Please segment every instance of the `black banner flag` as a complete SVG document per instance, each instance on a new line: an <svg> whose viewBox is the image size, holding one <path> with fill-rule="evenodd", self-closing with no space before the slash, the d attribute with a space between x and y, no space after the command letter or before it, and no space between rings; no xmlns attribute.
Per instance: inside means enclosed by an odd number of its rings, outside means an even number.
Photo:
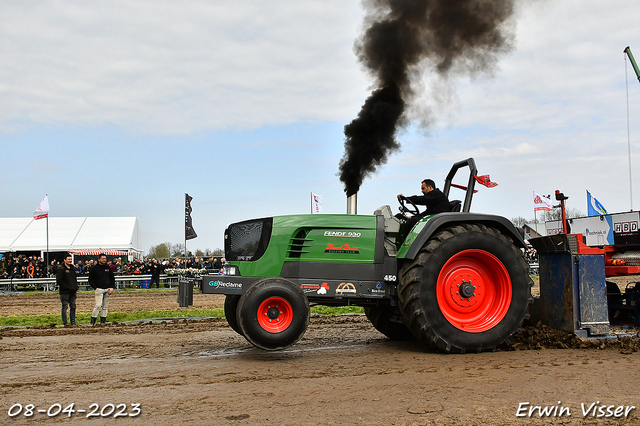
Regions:
<svg viewBox="0 0 640 426"><path fill-rule="evenodd" d="M192 197L185 193L186 198L185 205L185 240L189 240L193 239L197 237L197 235L192 226L192 222L191 213L192 212L191 203Z"/></svg>

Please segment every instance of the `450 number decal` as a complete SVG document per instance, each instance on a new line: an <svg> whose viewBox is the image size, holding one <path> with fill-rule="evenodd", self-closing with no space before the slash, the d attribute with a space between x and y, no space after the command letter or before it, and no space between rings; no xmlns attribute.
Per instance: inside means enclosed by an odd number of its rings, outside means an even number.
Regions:
<svg viewBox="0 0 640 426"><path fill-rule="evenodd" d="M396 282L397 280L397 276L395 275L385 275L384 277L384 281L391 282Z"/></svg>

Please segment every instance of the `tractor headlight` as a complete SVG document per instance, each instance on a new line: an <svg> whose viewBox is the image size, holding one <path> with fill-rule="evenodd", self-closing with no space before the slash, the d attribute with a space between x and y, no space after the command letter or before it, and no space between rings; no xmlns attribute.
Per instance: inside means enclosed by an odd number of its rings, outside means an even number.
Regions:
<svg viewBox="0 0 640 426"><path fill-rule="evenodd" d="M226 275L233 276L239 275L238 267L230 265L231 266L225 266L224 269Z"/></svg>

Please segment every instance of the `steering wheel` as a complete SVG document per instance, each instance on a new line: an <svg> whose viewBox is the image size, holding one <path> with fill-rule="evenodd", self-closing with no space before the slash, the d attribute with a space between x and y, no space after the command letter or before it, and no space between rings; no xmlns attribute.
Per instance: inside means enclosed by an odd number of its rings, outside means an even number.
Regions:
<svg viewBox="0 0 640 426"><path fill-rule="evenodd" d="M409 199L405 197L400 197L402 198L398 198L400 205L399 209L402 214L405 215L408 213L415 216L416 215L420 214L418 207L410 200ZM405 202L410 205L405 205Z"/></svg>

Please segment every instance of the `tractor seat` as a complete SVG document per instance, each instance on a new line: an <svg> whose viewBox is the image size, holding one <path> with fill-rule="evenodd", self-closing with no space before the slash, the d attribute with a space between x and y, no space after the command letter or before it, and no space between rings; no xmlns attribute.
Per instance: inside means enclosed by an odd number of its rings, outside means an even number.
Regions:
<svg viewBox="0 0 640 426"><path fill-rule="evenodd" d="M449 202L451 208L451 212L460 212L461 210L461 201L459 200L453 200Z"/></svg>

